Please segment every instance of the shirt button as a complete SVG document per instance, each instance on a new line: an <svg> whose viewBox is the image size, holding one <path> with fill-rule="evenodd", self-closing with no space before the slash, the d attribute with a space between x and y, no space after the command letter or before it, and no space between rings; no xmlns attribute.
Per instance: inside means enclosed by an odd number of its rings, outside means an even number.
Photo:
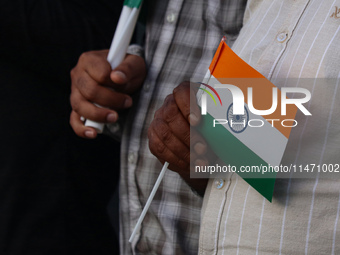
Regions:
<svg viewBox="0 0 340 255"><path fill-rule="evenodd" d="M225 183L226 182L222 179L216 179L214 185L215 183L215 187L218 189L222 189Z"/></svg>
<svg viewBox="0 0 340 255"><path fill-rule="evenodd" d="M169 23L173 23L175 21L176 17L177 16L173 13L169 13L166 18Z"/></svg>
<svg viewBox="0 0 340 255"><path fill-rule="evenodd" d="M143 88L145 92L148 92L150 89L150 85L151 84L148 83L144 84Z"/></svg>
<svg viewBox="0 0 340 255"><path fill-rule="evenodd" d="M135 152L130 152L128 155L128 162L131 164L135 164L136 162L137 156Z"/></svg>
<svg viewBox="0 0 340 255"><path fill-rule="evenodd" d="M277 41L281 43L284 43L282 42L286 41L287 37L287 33L281 33L277 35Z"/></svg>

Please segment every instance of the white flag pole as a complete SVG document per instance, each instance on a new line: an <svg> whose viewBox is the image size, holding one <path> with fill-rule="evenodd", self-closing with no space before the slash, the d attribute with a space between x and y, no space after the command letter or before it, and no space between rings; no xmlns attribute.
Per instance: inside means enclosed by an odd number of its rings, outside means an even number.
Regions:
<svg viewBox="0 0 340 255"><path fill-rule="evenodd" d="M117 27L111 45L107 58L107 59L110 64L112 69L116 68L123 60L125 56L135 28L141 7L137 8L132 8L124 5L121 13ZM104 129L104 123L100 123L89 120L85 120L85 126L92 127L96 129L97 133L102 133ZM96 104L94 104L98 107L102 107Z"/></svg>
<svg viewBox="0 0 340 255"><path fill-rule="evenodd" d="M133 231L129 240L130 244L132 242L137 232L138 231L145 216L155 195L168 167L169 163L167 162L165 162L161 171L154 186L150 195L139 218Z"/></svg>

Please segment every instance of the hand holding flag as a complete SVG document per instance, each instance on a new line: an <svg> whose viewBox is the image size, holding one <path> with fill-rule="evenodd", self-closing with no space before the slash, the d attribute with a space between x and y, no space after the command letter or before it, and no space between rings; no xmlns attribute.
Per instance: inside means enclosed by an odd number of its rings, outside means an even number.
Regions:
<svg viewBox="0 0 340 255"><path fill-rule="evenodd" d="M198 85L194 88L190 86L190 82L183 82L176 87L171 95L167 96L161 108L155 113L154 118L148 130L149 144L150 151L162 162L168 162L170 170L178 173L189 185L200 194L203 195L205 190L206 180L198 179L191 179L189 170L191 162L198 162L209 165L209 157L207 153L207 145L204 139L196 130L190 129L191 126L197 126L200 121L200 110L197 104L195 108L191 110L189 100L195 100ZM193 150L190 150L190 143L194 143Z"/></svg>
<svg viewBox="0 0 340 255"><path fill-rule="evenodd" d="M150 150L161 162L165 162L161 172L156 182L139 219L129 240L132 242L144 218L154 196L161 182L168 167L179 174L193 189L203 196L207 181L206 179L191 179L189 170L190 164L190 160L196 160L202 163L208 164L208 159L204 156L207 149L204 139L196 132L190 132L190 125L198 125L200 118L200 111L198 105L194 112L190 111L189 97L194 101L197 90L190 89L190 82L183 82L175 89L173 94L169 95L165 100L163 105L156 113L154 119L149 128L148 133ZM196 152L190 152L190 140L195 141L196 145L194 149Z"/></svg>
<svg viewBox="0 0 340 255"><path fill-rule="evenodd" d="M142 86L146 73L146 66L143 58L135 55L127 55L121 64L113 70L107 60L108 50L98 51L87 52L81 55L76 65L71 72L72 87L70 101L72 106L72 110L70 118L70 123L74 131L78 136L91 139L95 138L97 134L96 130L90 127L85 127L83 121L80 116L103 123L116 123L119 117L119 111L129 108L132 104L132 99L130 95ZM104 106L103 108L95 106L94 103Z"/></svg>
<svg viewBox="0 0 340 255"><path fill-rule="evenodd" d="M112 69L115 69L123 60L125 56L135 28L139 14L141 8L142 0L125 0L123 8L120 17L113 39L107 58L107 60L110 64ZM104 128L104 124L89 120L86 119L85 126L89 126L95 128L98 133L102 133Z"/></svg>

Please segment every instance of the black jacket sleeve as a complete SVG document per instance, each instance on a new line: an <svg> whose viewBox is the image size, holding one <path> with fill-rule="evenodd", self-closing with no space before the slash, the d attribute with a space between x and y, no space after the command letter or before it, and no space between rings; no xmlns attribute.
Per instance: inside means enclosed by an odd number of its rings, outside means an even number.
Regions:
<svg viewBox="0 0 340 255"><path fill-rule="evenodd" d="M112 39L122 6L122 1L112 0L94 0L96 1L82 0L3 0L0 4L0 58L14 63L21 66L26 69L43 74L48 74L49 78L53 78L61 81L65 81L69 79L69 70L75 65L78 58L81 53L88 50L108 48Z"/></svg>

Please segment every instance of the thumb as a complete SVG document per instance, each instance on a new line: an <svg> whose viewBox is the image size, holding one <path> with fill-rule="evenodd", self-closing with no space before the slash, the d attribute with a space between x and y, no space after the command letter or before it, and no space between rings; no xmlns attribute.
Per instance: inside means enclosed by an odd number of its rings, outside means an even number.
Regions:
<svg viewBox="0 0 340 255"><path fill-rule="evenodd" d="M116 67L118 68L112 71L110 76L112 81L117 84L122 85L126 84L128 82L128 78L126 74L122 71L118 69L120 67Z"/></svg>
<svg viewBox="0 0 340 255"><path fill-rule="evenodd" d="M135 91L142 83L146 75L146 66L143 58L135 55L127 55L123 61L118 67L111 71L110 77L116 86L113 87L119 91L122 90L127 93Z"/></svg>
<svg viewBox="0 0 340 255"><path fill-rule="evenodd" d="M111 72L111 78L114 83L122 85L127 83L131 81L138 73L141 63L142 60L144 64L144 60L140 57L135 55L127 55L120 65Z"/></svg>

